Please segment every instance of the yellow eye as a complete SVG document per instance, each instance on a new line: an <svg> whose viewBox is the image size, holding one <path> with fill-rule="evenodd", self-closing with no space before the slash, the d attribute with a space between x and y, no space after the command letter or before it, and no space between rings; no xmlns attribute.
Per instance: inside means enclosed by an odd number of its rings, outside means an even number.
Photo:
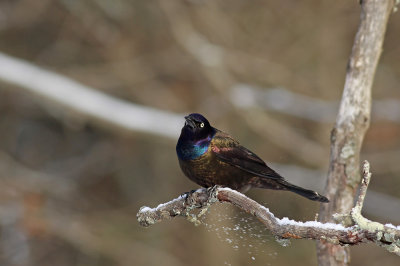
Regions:
<svg viewBox="0 0 400 266"><path fill-rule="evenodd" d="M200 126L202 129L204 127L204 123L201 123Z"/></svg>

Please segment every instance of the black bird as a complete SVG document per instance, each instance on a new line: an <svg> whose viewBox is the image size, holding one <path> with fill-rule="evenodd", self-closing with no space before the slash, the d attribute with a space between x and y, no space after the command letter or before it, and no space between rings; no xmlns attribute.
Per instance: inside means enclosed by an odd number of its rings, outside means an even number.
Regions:
<svg viewBox="0 0 400 266"><path fill-rule="evenodd" d="M200 114L193 113L185 117L185 124L182 129L176 148L177 153L180 166L185 175L194 182L204 187L211 187L215 185L219 185L231 188L244 193L251 188L264 188L278 190L288 190L314 201L329 202L327 198L314 191L302 188L289 183L280 175L266 165L266 163L255 154L241 145L229 135L211 126L207 119Z"/></svg>

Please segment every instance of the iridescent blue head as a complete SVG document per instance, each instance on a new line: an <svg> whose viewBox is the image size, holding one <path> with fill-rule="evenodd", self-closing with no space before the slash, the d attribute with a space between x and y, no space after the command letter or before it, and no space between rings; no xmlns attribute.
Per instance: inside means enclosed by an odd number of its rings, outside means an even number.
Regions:
<svg viewBox="0 0 400 266"><path fill-rule="evenodd" d="M181 134L176 147L177 153L179 158L183 160L188 160L197 158L204 154L207 150L212 139L216 131L210 124L206 118L200 114L196 113L193 113L185 117L185 123L181 131Z"/></svg>

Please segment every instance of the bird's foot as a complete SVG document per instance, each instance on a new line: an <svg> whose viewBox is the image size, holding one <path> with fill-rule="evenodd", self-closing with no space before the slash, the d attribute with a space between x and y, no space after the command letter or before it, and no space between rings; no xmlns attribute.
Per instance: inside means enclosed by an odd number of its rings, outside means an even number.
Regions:
<svg viewBox="0 0 400 266"><path fill-rule="evenodd" d="M219 185L215 185L211 187L208 187L207 190L207 194L208 194L210 199L215 198L216 200L217 189L221 187Z"/></svg>
<svg viewBox="0 0 400 266"><path fill-rule="evenodd" d="M185 199L188 199L193 193L197 191L197 190L194 189L188 192L185 192L180 195L180 197L185 197Z"/></svg>
<svg viewBox="0 0 400 266"><path fill-rule="evenodd" d="M181 194L181 197L184 197L187 205L186 212L186 217L197 225L200 221L196 218L199 218L205 214L212 203L218 201L217 196L217 190L219 186L214 186L204 189L205 188L194 190ZM197 214L190 214L191 210L198 208L201 210Z"/></svg>
<svg viewBox="0 0 400 266"><path fill-rule="evenodd" d="M209 187L206 189L208 197L207 201L205 202L201 208L199 213L197 216L198 218L202 216L207 212L209 208L213 203L218 201L217 196L217 189L221 186L215 185L211 187Z"/></svg>

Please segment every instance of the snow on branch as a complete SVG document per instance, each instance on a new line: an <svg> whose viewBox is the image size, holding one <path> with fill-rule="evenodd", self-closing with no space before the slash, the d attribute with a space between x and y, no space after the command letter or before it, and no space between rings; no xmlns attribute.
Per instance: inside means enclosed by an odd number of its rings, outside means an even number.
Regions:
<svg viewBox="0 0 400 266"><path fill-rule="evenodd" d="M385 225L375 222L370 221L361 215L361 211L367 189L371 175L369 171L369 164L366 160L363 165L363 176L360 195L356 205L347 216L352 218L353 225L348 227L334 223L323 223L315 221L311 221L303 222L291 220L285 217L281 219L276 217L269 209L261 205L243 194L228 188L222 188L217 186L207 189L203 188L179 197L169 202L161 204L154 208L145 207L141 207L137 215L138 222L143 226L147 227L154 224L177 216L181 216L185 217L196 224L200 223L198 217L205 214L209 206L217 202L227 202L258 218L265 226L278 240L287 239L307 239L318 240L342 246L349 245L354 245L362 243L374 243L400 256L400 226L394 226L390 224ZM201 209L200 213L196 215L193 212L194 209Z"/></svg>

